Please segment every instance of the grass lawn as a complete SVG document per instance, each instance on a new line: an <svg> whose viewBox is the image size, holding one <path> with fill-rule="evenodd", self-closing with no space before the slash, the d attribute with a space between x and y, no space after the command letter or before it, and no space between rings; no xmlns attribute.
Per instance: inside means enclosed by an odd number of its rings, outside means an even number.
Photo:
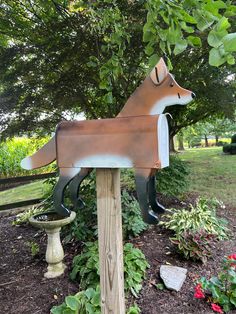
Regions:
<svg viewBox="0 0 236 314"><path fill-rule="evenodd" d="M20 201L33 199L42 197L45 190L45 184L42 184L44 180L40 180L35 182L17 187L15 188L0 192L0 205L17 202Z"/></svg>
<svg viewBox="0 0 236 314"><path fill-rule="evenodd" d="M202 195L206 195L208 197L215 197L225 203L236 206L236 155L227 155L222 153L222 147L215 147L211 148L205 148L189 149L178 155L184 160L188 162L190 169L190 181L189 192L196 192ZM42 180L40 180L29 184L5 191L0 192L0 205L14 202L28 199L41 198L46 187Z"/></svg>
<svg viewBox="0 0 236 314"><path fill-rule="evenodd" d="M189 191L193 192L197 192L208 197L215 197L225 203L231 204L236 207L236 155L230 155L222 153L222 147L214 147L210 148L205 148L189 149L179 155L182 159L188 162L190 167L190 182Z"/></svg>

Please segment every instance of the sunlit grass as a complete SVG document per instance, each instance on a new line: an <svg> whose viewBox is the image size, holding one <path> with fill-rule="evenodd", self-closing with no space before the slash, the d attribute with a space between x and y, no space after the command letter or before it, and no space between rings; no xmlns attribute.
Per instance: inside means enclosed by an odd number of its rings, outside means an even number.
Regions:
<svg viewBox="0 0 236 314"><path fill-rule="evenodd" d="M0 192L0 205L6 204L28 200L40 198L42 197L45 191L45 184L42 184L44 180L40 180L29 184L20 186L15 188Z"/></svg>
<svg viewBox="0 0 236 314"><path fill-rule="evenodd" d="M189 163L190 171L190 182L189 191L198 193L202 195L206 195L208 197L215 197L221 200L225 203L231 204L235 206L236 204L236 155L230 155L222 153L222 147L213 147L209 148L204 148L190 149L179 155L181 158Z"/></svg>

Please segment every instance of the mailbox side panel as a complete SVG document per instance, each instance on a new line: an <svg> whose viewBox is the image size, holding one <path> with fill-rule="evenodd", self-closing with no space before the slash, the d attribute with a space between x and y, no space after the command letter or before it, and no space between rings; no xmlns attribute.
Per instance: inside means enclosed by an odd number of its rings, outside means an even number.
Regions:
<svg viewBox="0 0 236 314"><path fill-rule="evenodd" d="M58 166L66 168L69 167L115 168L128 168L132 167L141 168L156 168L159 160L158 153L157 128L158 130L157 122L160 116L142 116L140 117L132 117L111 119L95 120L72 122L63 122L59 127L57 131L57 154Z"/></svg>

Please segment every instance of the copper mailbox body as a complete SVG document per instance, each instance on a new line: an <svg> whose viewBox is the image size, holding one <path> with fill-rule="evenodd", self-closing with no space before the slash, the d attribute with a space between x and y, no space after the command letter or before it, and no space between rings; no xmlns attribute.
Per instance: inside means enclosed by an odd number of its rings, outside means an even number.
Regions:
<svg viewBox="0 0 236 314"><path fill-rule="evenodd" d="M59 168L80 168L84 167L91 168L104 168L104 164L108 168L162 168L169 165L169 141L167 120L165 115L157 115L153 116L143 116L96 120L80 121L63 122L59 124L56 133L57 164Z"/></svg>

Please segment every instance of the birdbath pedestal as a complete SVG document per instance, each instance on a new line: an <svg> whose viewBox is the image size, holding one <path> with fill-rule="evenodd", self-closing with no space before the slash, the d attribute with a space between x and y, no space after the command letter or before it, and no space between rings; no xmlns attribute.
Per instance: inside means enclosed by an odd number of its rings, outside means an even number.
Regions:
<svg viewBox="0 0 236 314"><path fill-rule="evenodd" d="M72 211L69 217L63 217L54 212L47 212L35 215L29 218L29 222L34 226L42 229L46 231L47 237L46 261L48 264L47 271L44 275L44 277L49 278L54 278L59 276L63 274L66 267L66 265L62 262L64 257L64 253L60 237L60 233L61 227L66 225L72 222L76 218L76 213Z"/></svg>

